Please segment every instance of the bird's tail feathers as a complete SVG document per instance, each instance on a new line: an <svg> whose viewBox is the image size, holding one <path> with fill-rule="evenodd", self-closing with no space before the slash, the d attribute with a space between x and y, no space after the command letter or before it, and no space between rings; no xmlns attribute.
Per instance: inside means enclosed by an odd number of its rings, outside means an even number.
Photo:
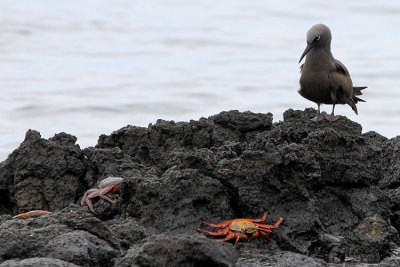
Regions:
<svg viewBox="0 0 400 267"><path fill-rule="evenodd" d="M349 104L353 110L356 114L357 115L358 115L357 106L356 108L356 103L353 99L353 97L351 98L349 98L347 102L348 106Z"/></svg>
<svg viewBox="0 0 400 267"><path fill-rule="evenodd" d="M361 90L368 88L366 87L353 87L353 95L357 95L355 96L359 95L363 95L362 94Z"/></svg>
<svg viewBox="0 0 400 267"><path fill-rule="evenodd" d="M361 89L362 90L368 88L366 87L353 87L353 94L351 98L351 102L355 104L357 104L359 102L366 102L366 101L356 96L358 96L362 95ZM351 106L353 106L350 103L348 104ZM356 110L355 111L357 114ZM354 108L353 109L354 111Z"/></svg>
<svg viewBox="0 0 400 267"><path fill-rule="evenodd" d="M355 103L362 102L366 102L366 101L358 97L353 95L352 98Z"/></svg>

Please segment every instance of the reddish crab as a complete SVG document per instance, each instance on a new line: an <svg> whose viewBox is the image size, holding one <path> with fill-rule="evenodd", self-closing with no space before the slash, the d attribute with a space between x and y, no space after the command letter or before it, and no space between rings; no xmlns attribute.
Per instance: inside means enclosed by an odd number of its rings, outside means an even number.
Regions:
<svg viewBox="0 0 400 267"><path fill-rule="evenodd" d="M81 201L81 205L83 206L86 202L89 207L93 213L96 213L93 206L91 199L97 197L103 198L103 199L107 200L113 204L117 203L105 195L110 192L115 192L119 190L122 182L124 178L116 177L108 177L108 178L102 180L102 181L98 182L98 188L95 188L87 190L84 195Z"/></svg>
<svg viewBox="0 0 400 267"><path fill-rule="evenodd" d="M52 213L48 211L38 210L32 210L34 211L30 211L25 213L19 214L13 217L14 218L22 219L25 220L31 217L32 216L40 216Z"/></svg>
<svg viewBox="0 0 400 267"><path fill-rule="evenodd" d="M274 225L261 224L260 222L262 222L266 220L267 213L263 213L262 217L258 219L242 218L244 219L235 219L227 221L222 222L218 224L214 224L204 221L203 223L213 227L222 228L215 232L208 231L197 227L197 231L201 231L214 236L226 236L222 238L217 238L214 240L226 241L235 238L234 248L236 248L239 239L247 240L249 241L254 239L261 235L268 240L269 243L272 244L272 240L270 238L267 234L273 233L273 229L277 228L283 220L282 216L278 220Z"/></svg>

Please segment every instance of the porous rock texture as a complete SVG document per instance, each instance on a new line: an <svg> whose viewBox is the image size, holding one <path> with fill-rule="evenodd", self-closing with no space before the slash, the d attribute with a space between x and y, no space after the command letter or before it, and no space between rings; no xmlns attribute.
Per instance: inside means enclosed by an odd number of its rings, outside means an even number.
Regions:
<svg viewBox="0 0 400 267"><path fill-rule="evenodd" d="M272 114L231 111L189 122L158 121L146 127L127 126L108 135L101 135L96 146L80 150L75 137L62 132L49 139L43 139L37 131L29 130L22 144L0 164L0 266L282 266L400 266L399 234L400 226L400 137L388 139L374 132L363 133L360 125L343 117L331 124L325 120L317 124L309 119L316 115L314 108L303 111L286 110L283 122L272 123ZM201 224L203 220L215 223L235 218L260 218L263 212L268 212L266 224L273 224L280 216L285 219L272 236L272 247L261 237L250 242L240 241L236 249L228 242L215 241L195 231L197 227L217 230ZM79 206L80 200L85 191L96 186L96 181L115 175L124 178L120 191L108 195L119 203L115 205L102 199L93 199L96 214L91 213L87 206ZM24 220L12 219L13 215L35 209L50 210L51 214Z"/></svg>

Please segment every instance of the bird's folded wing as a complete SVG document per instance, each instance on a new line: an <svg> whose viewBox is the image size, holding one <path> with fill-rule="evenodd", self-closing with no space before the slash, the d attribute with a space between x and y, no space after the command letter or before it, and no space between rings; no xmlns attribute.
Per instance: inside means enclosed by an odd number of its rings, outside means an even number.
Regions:
<svg viewBox="0 0 400 267"><path fill-rule="evenodd" d="M335 59L334 58L334 62L336 69L336 71L342 73L347 76L350 76L348 71L346 67L345 67L343 63L342 64L339 60Z"/></svg>

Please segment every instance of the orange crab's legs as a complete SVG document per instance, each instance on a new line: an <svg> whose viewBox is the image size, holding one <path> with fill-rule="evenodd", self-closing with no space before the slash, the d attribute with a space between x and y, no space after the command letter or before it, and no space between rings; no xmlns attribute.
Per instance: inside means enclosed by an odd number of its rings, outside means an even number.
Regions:
<svg viewBox="0 0 400 267"><path fill-rule="evenodd" d="M221 235L225 235L229 232L229 228L227 227L222 229L221 229L216 232L209 231L199 228L196 229L199 231L201 231L207 233L207 234L216 236Z"/></svg>
<svg viewBox="0 0 400 267"><path fill-rule="evenodd" d="M249 241L256 239L258 236L259 238L260 233L259 232L261 231L256 231L254 235L248 238L248 242Z"/></svg>
<svg viewBox="0 0 400 267"><path fill-rule="evenodd" d="M282 216L281 218L280 216L278 220L271 228L271 229L275 229L276 228L280 225L283 220Z"/></svg>
<svg viewBox="0 0 400 267"><path fill-rule="evenodd" d="M258 223L254 223L255 225L264 230L270 229L274 229L279 227L279 226L283 220L282 216L281 218L280 216L279 218L275 224L273 225L267 225Z"/></svg>
<svg viewBox="0 0 400 267"><path fill-rule="evenodd" d="M227 241L232 239L236 237L235 246L233 247L235 247L237 243L240 238L240 235L239 234L228 231L228 232L226 236L227 237L221 238L214 238L213 240L223 241Z"/></svg>
<svg viewBox="0 0 400 267"><path fill-rule="evenodd" d="M238 233L234 233L234 234L236 238L234 246L235 249L237 245L240 238L240 234ZM248 238L246 237L248 236L244 235L243 234L242 239L246 239L245 240Z"/></svg>
<svg viewBox="0 0 400 267"><path fill-rule="evenodd" d="M263 231L262 230L258 230L258 232L256 233L258 233L264 237L268 241L270 245L272 245L272 241L268 235Z"/></svg>
<svg viewBox="0 0 400 267"><path fill-rule="evenodd" d="M223 241L227 241L232 239L235 238L235 241L234 248L237 246L238 242L240 239L241 238L245 240L248 240L247 235L242 234L242 235L239 233L234 233L230 231L229 232L229 228L225 228L220 230L217 232L212 232L197 228L197 230L205 232L211 235L227 235L223 238L213 238L213 240Z"/></svg>
<svg viewBox="0 0 400 267"><path fill-rule="evenodd" d="M218 224L208 223L210 222L203 221L203 223L213 227L220 228L224 228L228 226L231 221L225 221Z"/></svg>
<svg viewBox="0 0 400 267"><path fill-rule="evenodd" d="M264 212L261 218L257 219L246 218L245 220L248 220L254 223L255 221L255 223L260 222L262 222L266 220L267 214L268 213Z"/></svg>

